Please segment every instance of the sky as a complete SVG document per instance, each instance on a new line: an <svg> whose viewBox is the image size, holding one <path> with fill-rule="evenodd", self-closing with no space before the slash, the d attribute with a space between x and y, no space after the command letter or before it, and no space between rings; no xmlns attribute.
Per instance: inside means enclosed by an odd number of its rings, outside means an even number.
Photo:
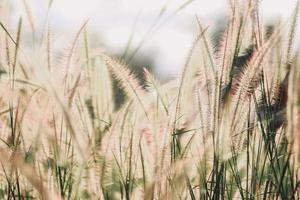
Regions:
<svg viewBox="0 0 300 200"><path fill-rule="evenodd" d="M69 42L65 38L76 34L77 31L85 20L89 19L88 26L90 31L96 37L103 41L101 44L108 52L115 53L124 51L130 37L134 32L132 43L129 47L129 54L138 46L141 41L146 41L138 52L148 55L152 55L154 59L154 66L163 74L172 75L178 73L182 67L192 42L195 37L193 30L196 26L195 16L197 15L203 23L213 29L216 25L218 19L226 14L227 8L227 0L194 0L178 12L175 11L180 7L184 6L188 0L54 0L49 14L51 26L56 34L56 42L58 45L66 45L63 41ZM266 19L275 18L281 16L285 19L289 17L297 0L261 0L261 12ZM14 2L14 9L17 14L25 16L23 4L21 2L26 1L33 13L35 22L41 28L45 18L48 0L11 0ZM158 26L149 35L149 30L157 21ZM162 14L160 18L158 16Z"/></svg>

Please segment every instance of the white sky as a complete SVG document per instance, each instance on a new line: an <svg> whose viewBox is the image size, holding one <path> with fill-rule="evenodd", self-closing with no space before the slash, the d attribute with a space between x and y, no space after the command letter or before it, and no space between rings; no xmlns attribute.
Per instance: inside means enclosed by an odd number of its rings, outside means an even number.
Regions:
<svg viewBox="0 0 300 200"><path fill-rule="evenodd" d="M151 26L162 9L165 5L167 16L179 7L185 0L54 0L50 14L51 24L59 36L73 34L81 25L84 20L89 19L89 29L99 35L103 40L110 51L115 52L124 48L131 32L135 20L139 14L134 33L133 47L143 38L147 29ZM167 21L158 31L149 38L141 50L141 52L152 53L155 55L154 59L156 67L163 73L176 74L184 63L184 60L193 40L192 27L196 27L195 20L196 13L201 18L203 22L213 28L216 17L221 14L225 14L227 7L226 0L196 0ZM261 0L261 9L264 16L268 17L282 16L286 18L292 13L296 0ZM27 0L35 16L35 22L41 25L44 19L47 7L48 0ZM12 0L15 4L15 8L16 12L24 15L24 9L20 0ZM56 41L60 43L61 39Z"/></svg>

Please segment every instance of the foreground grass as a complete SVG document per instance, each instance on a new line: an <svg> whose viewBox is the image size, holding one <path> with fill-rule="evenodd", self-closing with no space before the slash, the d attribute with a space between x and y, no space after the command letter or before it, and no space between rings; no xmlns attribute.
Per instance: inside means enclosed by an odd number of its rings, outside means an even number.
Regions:
<svg viewBox="0 0 300 200"><path fill-rule="evenodd" d="M51 30L47 27L35 54L24 50L22 40L22 19L19 23L16 32L9 31L6 25L7 13L1 12L0 53L1 74L0 85L0 126L1 130L0 157L1 164L0 177L0 199L198 199L299 199L300 193L299 167L300 125L299 115L300 73L300 61L299 48L294 45L296 21L299 10L299 0L289 21L277 24L271 32L266 31L258 15L257 2L253 0L243 4L239 1L231 1L229 20L221 41L217 48L212 48L211 39L204 27L198 21L199 33L192 47L180 78L164 84L160 83L152 74L145 70L146 84L142 86L126 65L90 48L86 23L82 26L74 38L73 42L61 58L57 59L52 49ZM127 100L119 109L115 109L112 79L116 79L127 95ZM8 1L1 1L2 9ZM34 25L31 32L34 36Z"/></svg>

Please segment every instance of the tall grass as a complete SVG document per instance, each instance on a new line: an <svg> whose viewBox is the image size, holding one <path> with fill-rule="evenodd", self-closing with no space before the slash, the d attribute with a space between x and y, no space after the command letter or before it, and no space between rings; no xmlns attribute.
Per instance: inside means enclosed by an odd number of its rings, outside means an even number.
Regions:
<svg viewBox="0 0 300 200"><path fill-rule="evenodd" d="M0 1L0 65L1 69L0 88L0 159L1 163L0 178L0 199L195 199L300 199L299 163L300 159L300 106L300 58L299 47L295 45L296 25L300 7L300 1L297 2L289 21L276 24L271 34L266 30L258 8L259 4L257 0L241 1L229 1L229 20L219 45L214 48L207 27L203 26L197 18L199 34L192 46L181 74L179 78L163 84L153 75L145 69L146 84L142 85L127 65L90 47L87 24L83 24L70 45L64 52L62 58L55 59L56 52L52 49L51 27L46 23L42 38L37 36L29 5L24 2L28 19L20 20L15 30L8 25L9 12L7 8L9 1L4 0ZM127 95L126 101L118 110L114 104L113 80L116 80ZM25 47L23 27L24 23L30 23L34 50L29 50Z"/></svg>

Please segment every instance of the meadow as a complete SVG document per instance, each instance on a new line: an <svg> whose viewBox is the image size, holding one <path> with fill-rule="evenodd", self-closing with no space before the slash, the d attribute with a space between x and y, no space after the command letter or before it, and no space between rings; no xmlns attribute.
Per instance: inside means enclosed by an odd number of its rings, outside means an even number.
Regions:
<svg viewBox="0 0 300 200"><path fill-rule="evenodd" d="M213 45L213 38L209 33L210 27L196 17L195 24L198 28L198 34L187 55L186 61L178 78L163 82L145 68L143 74L145 82L141 82L126 62L91 47L88 24L84 23L75 35L72 43L59 54L53 50L52 29L46 24L40 37L37 36L30 9L26 9L27 17L20 19L16 27L9 26L9 0L0 0L0 189L0 199L99 199L103 200L124 199L155 199L160 200L171 199L300 199L300 50L295 41L297 22L300 9L300 0L296 2L294 11L288 21L278 21L270 27L265 26L264 19L260 17L258 0L229 1L226 29L222 33L218 45ZM116 93L113 86L114 80L125 93L125 101L120 105L116 105ZM30 37L35 50L29 50L23 29L25 23L31 26Z"/></svg>

